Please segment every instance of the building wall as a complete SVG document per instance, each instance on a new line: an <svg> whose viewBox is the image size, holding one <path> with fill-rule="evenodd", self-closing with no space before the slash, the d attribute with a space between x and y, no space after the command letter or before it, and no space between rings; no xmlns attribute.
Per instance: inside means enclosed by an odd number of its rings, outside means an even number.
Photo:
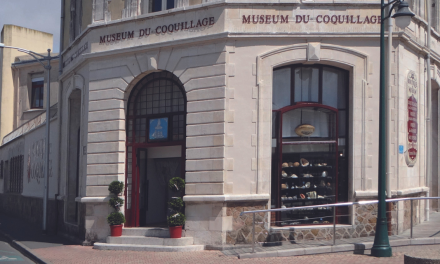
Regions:
<svg viewBox="0 0 440 264"><path fill-rule="evenodd" d="M107 185L113 180L125 180L126 169L125 134L126 103L131 90L139 80L151 72L165 70L173 73L181 80L187 93L186 186L185 197L187 221L185 226L186 235L195 237L195 243L212 244L235 243L248 240L248 223L244 224L235 215L244 208L269 208L271 184L272 76L273 68L296 63L332 65L350 72L350 129L349 200L354 201L374 198L377 194L379 104L378 7L361 4L367 1L354 1L353 6L322 5L317 1L313 4L297 4L278 6L221 4L202 7L191 7L184 11L170 10L168 14L152 15L104 26L96 24L68 49L62 55L70 61L61 77L64 103L70 91L77 86L84 90L82 120L83 131L81 145L86 150L82 155L81 196L78 200L85 205L86 239L104 240L108 233L108 226L104 220L109 209L104 198L108 196ZM394 136L391 145L392 166L391 191L394 196L426 196L425 166L424 109L426 77L422 47L425 43L425 23L417 17L409 28L395 36L392 53L393 95L391 130ZM416 72L419 86L418 123L418 157L414 167L408 167L405 157L406 153L399 154L398 145L406 146L407 104L407 84L408 69ZM374 223L368 222L374 213L373 208L364 214L353 212L350 222L354 227L346 232L355 236L373 235ZM398 232L406 227L408 206L400 202L393 216L393 231ZM358 22L319 23L316 19L327 15L353 19ZM196 26L188 30L174 30L177 23L196 24L206 18L206 25ZM260 234L270 230L270 215L264 215ZM424 220L424 202L416 208L418 220ZM435 61L439 50L438 36L433 34ZM277 16L289 17L289 21L271 23L271 19ZM66 155L62 153L62 165L68 162ZM300 22L306 16L313 18L307 23ZM66 104L62 103L62 113L66 115ZM62 136L67 135L67 128L63 127ZM254 24L253 16L259 16Z"/></svg>
<svg viewBox="0 0 440 264"><path fill-rule="evenodd" d="M2 138L14 129L14 122L17 112L10 110L15 109L16 95L14 91L13 72L11 66L17 56L21 56L25 54L13 49L12 49L5 48L0 51L1 67L1 84L0 107L0 138ZM52 34L25 28L13 25L5 25L2 30L1 37L1 43L3 43L7 46L12 46L30 50L39 53L46 53L48 49L52 49L53 38Z"/></svg>
<svg viewBox="0 0 440 264"><path fill-rule="evenodd" d="M23 155L23 167L22 174L23 188L21 193L10 193L4 184L10 179L10 173L4 169L3 175L3 179L0 179L0 212L19 217L20 217L37 226L41 226L42 221L43 209L44 173L46 165L45 160L45 125L41 124L36 128L0 147L0 158L4 163L8 160L11 165L11 158L19 155ZM48 208L49 220L48 227L51 232L55 232L57 215L56 206L56 198L58 194L58 161L59 151L57 142L58 140L58 119L52 119L51 124L51 140L49 160L49 181Z"/></svg>

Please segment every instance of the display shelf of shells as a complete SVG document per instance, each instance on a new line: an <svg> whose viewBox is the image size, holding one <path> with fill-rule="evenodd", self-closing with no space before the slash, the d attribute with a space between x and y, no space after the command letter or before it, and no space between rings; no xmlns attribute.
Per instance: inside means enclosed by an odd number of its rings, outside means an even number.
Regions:
<svg viewBox="0 0 440 264"><path fill-rule="evenodd" d="M325 162L315 162L316 167L314 167L306 158L301 158L299 162L283 162L281 176L281 200L282 204L294 203L300 200L308 201L308 205L317 205L334 201L333 184L333 178L331 175L331 167ZM310 168L320 168L319 170L315 170L311 172ZM330 170L325 170L330 167Z"/></svg>
<svg viewBox="0 0 440 264"><path fill-rule="evenodd" d="M330 169L332 168L331 164L329 164L326 162L324 162L324 159L315 159L313 163L309 162L306 158L301 158L300 161L292 162L293 161L287 162L288 161L283 162L281 167L284 169L298 169L302 170L307 169L323 169L327 168Z"/></svg>

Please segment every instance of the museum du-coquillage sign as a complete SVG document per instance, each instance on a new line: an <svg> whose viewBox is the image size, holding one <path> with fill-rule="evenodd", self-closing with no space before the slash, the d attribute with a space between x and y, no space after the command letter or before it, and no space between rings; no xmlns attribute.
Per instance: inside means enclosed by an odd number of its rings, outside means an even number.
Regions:
<svg viewBox="0 0 440 264"><path fill-rule="evenodd" d="M335 24L333 25L342 24L381 24L381 17L378 15L365 16L357 15L318 15L315 17L308 15L296 15L289 20L289 15L260 15L242 15L242 24L283 24L294 23L301 24L306 24L310 22L315 22L319 24L323 23L326 24Z"/></svg>
<svg viewBox="0 0 440 264"><path fill-rule="evenodd" d="M242 24L295 24L306 24L310 23L339 25L344 24L380 24L381 20L380 15L350 15L346 14L342 15L318 15L314 16L310 15L295 15L291 16L287 15L266 15L258 14L252 15L242 15L241 20ZM135 30L131 30L104 35L99 36L99 44L102 44L147 37L153 34L159 35L162 34L171 34L183 31L195 31L211 27L217 22L214 17L207 17L199 19L159 25L157 26L141 28Z"/></svg>
<svg viewBox="0 0 440 264"><path fill-rule="evenodd" d="M153 28L149 27L140 29L121 32L105 35L99 36L99 43L101 44L133 39L136 37L140 38L149 36L152 33L159 34L172 33L180 31L184 31L206 27L213 26L215 23L214 17L206 17L201 19L200 19L162 25L157 26Z"/></svg>

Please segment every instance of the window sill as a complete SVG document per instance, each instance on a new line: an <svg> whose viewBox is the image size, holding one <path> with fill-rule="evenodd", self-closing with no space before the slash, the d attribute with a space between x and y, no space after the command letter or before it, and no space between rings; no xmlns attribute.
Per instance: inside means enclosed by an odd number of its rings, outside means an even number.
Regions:
<svg viewBox="0 0 440 264"><path fill-rule="evenodd" d="M24 120L24 122L30 121L32 119L38 116L39 115L43 114L45 111L45 109L29 109L25 111L23 111L22 116L22 120Z"/></svg>
<svg viewBox="0 0 440 264"><path fill-rule="evenodd" d="M40 112L44 112L45 110L45 108L33 108L29 109L25 111L22 112L24 113L31 113Z"/></svg>

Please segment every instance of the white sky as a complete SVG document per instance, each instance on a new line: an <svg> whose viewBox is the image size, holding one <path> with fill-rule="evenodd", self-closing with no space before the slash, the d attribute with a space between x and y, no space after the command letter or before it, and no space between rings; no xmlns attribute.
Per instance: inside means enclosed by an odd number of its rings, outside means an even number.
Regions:
<svg viewBox="0 0 440 264"><path fill-rule="evenodd" d="M0 0L0 26L2 29L4 24L13 24L18 26L25 27L50 33L54 35L54 41L53 52L59 53L60 23L60 18L61 0Z"/></svg>

